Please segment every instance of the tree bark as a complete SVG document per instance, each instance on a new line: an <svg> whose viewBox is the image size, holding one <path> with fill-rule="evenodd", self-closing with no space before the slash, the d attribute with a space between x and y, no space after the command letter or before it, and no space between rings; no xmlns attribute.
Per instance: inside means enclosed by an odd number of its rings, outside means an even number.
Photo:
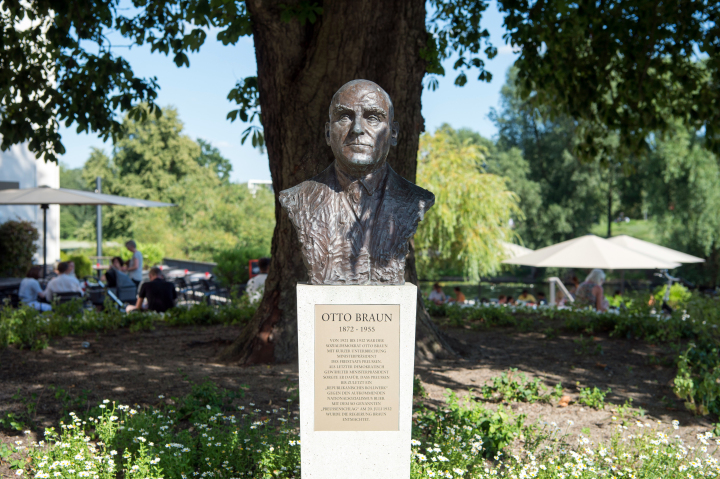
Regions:
<svg viewBox="0 0 720 479"><path fill-rule="evenodd" d="M275 206L276 225L272 243L272 259L263 299L255 315L236 340L221 355L221 359L249 364L293 361L297 356L296 284L307 280L297 237L288 217L277 200L278 193L318 174L334 160L323 134L332 94L347 81L360 78L371 80L382 86L393 100L396 120L400 125L400 138L397 146L391 149L388 159L391 165L402 177L415 181L419 136L425 127L421 112L422 79L425 73L425 63L420 56L420 50L426 43L425 0L367 0L363 1L329 0L322 2L323 12L314 24L307 22L303 26L297 18L285 23L281 20L282 4L297 4L286 0L245 0L252 19L258 71L259 96L266 143L276 201ZM418 296L418 350L429 356L455 354L431 321ZM406 279L418 284L412 252L406 266Z"/></svg>

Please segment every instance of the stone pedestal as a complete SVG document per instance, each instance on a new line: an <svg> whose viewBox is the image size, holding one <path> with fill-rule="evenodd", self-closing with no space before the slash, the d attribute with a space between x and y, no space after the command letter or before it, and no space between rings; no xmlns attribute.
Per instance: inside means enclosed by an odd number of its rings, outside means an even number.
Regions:
<svg viewBox="0 0 720 479"><path fill-rule="evenodd" d="M411 426L417 291L416 285L376 286L339 286L298 284L297 289L298 318L301 463L302 479L375 479L382 478L405 479L410 478Z"/></svg>

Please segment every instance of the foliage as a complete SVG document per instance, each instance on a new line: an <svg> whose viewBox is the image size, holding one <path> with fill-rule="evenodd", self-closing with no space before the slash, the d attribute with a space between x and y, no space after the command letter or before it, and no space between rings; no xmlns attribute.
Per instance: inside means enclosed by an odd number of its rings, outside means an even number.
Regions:
<svg viewBox="0 0 720 479"><path fill-rule="evenodd" d="M196 141L200 147L201 151L196 160L201 167L211 171L224 183L228 183L230 179L230 174L232 170L232 165L229 160L222 155L219 149L215 147L209 142L199 138Z"/></svg>
<svg viewBox="0 0 720 479"><path fill-rule="evenodd" d="M197 143L182 133L182 125L174 109L167 108L162 118L139 123L127 118L123 124L131 136L116 142L112 158L99 150L93 150L82 171L86 184L94 183L95 176L103 177L103 191L107 193L173 203L178 206L170 208L148 208L114 207L105 209L103 216L103 230L106 237L123 240L133 238L141 244L149 266L158 262L164 256L148 257L147 243L163 245L164 253L171 257L209 261L217 251L237 246L269 248L275 219L273 195L264 188L253 194L245 186L228 182L230 163L218 150L202 140ZM94 226L90 222L73 236L94 240ZM127 254L123 249L112 254Z"/></svg>
<svg viewBox="0 0 720 479"><path fill-rule="evenodd" d="M119 2L100 2L79 7L73 2L58 3L50 2L29 3L19 2L3 2L0 6L0 28L2 32L4 52L0 61L0 109L3 113L0 122L1 149L6 150L13 145L28 141L29 148L40 159L57 162L57 156L66 153L59 132L60 125L76 123L78 132L100 132L105 139L119 135L123 129L115 115L116 111L128 112L133 118L140 119L154 109L157 85L154 79L137 78L125 59L113 55L112 45L106 35L115 25ZM136 108L143 100L150 105L149 110Z"/></svg>
<svg viewBox="0 0 720 479"><path fill-rule="evenodd" d="M454 462L464 469L469 469L478 464L483 464L483 457L491 458L512 443L522 430L525 416L521 415L514 417L501 406L495 411L488 410L469 396L463 398L462 404L455 393L447 390L445 407L437 411L431 411L424 408L417 412L416 425L413 431L413 436L416 440L425 442L428 456L447 455L445 462ZM431 466L431 464L418 464L418 466Z"/></svg>
<svg viewBox="0 0 720 479"><path fill-rule="evenodd" d="M516 232L522 239L525 246L534 249L546 246L587 234L596 222L607 215L608 172L597 164L582 164L573 153L573 146L577 140L576 123L567 117L551 117L547 107L533 105L519 97L517 82L517 69L511 69L501 92L501 109L490 114L498 129L498 138L495 145L491 147L487 160L487 171L507 178L510 189L518 194L524 218L516 218ZM478 135L469 133L475 143L488 142Z"/></svg>
<svg viewBox="0 0 720 479"><path fill-rule="evenodd" d="M557 0L542 3L542 8L536 8L534 3L521 0L500 0L500 10L505 14L506 40L519 48L520 56L516 62L521 96L534 107L550 107L555 116L572 117L580 126L576 151L590 161L600 156L613 161L631 160L647 147L646 140L651 133L661 134L673 129L673 118L679 118L688 125L706 128L714 149L718 149L717 130L718 111L714 106L720 65L717 47L719 5L715 2L695 2L679 4L659 4L651 0L637 1L630 6L621 2L610 3ZM618 134L619 149L604 142L605 137Z"/></svg>
<svg viewBox="0 0 720 479"><path fill-rule="evenodd" d="M685 352L678 357L678 373L674 380L674 391L677 396L685 401L685 407L697 415L706 415L710 413L720 414L720 358L718 358L718 348L710 345L705 345L698 347L691 345Z"/></svg>
<svg viewBox="0 0 720 479"><path fill-rule="evenodd" d="M174 308L166 313L164 321L171 326L194 325L233 324L243 324L249 321L255 313L256 307L251 304L246 294L239 298L233 299L232 302L224 305L214 306L203 304L194 305L189 308Z"/></svg>
<svg viewBox="0 0 720 479"><path fill-rule="evenodd" d="M443 264L458 265L460 270L473 281L477 281L481 275L495 271L498 267L502 249L502 242L508 240L512 235L509 225L511 216L520 214L514 194L508 191L504 181L501 177L483 172L482 167L485 152L482 147L458 140L453 129L446 126L432 135L426 134L421 137L418 164L417 183L436 195L435 203L420 224L415 239L418 266L423 275L430 277L434 275L432 270Z"/></svg>
<svg viewBox="0 0 720 479"><path fill-rule="evenodd" d="M668 301L669 305L673 308L681 307L685 306L692 297L692 293L684 286L675 282L671 287ZM653 296L656 304L660 306L667 290L667 285L663 285L656 290Z"/></svg>
<svg viewBox="0 0 720 479"><path fill-rule="evenodd" d="M174 308L162 315L156 313L134 311L128 314L118 311L108 297L103 311L87 310L83 308L79 299L62 304L54 304L52 311L42 313L25 305L17 309L6 306L0 308L0 349L14 344L22 348L41 349L47 347L51 338L90 332L107 331L123 328L128 328L132 331L153 329L155 323L173 326L203 324L241 324L246 322L254 315L255 307L248 302L247 298L241 298L220 306L214 307L202 304L193 305L188 308Z"/></svg>
<svg viewBox="0 0 720 479"><path fill-rule="evenodd" d="M611 393L611 389L609 388L604 392L596 387L589 387L583 388L578 385L579 391L580 392L578 402L586 406L596 409L605 409L605 398L607 394Z"/></svg>
<svg viewBox="0 0 720 479"><path fill-rule="evenodd" d="M21 476L42 478L71 476L81 470L101 479L127 478L178 479L199 475L228 478L239 477L294 479L301 477L298 419L293 400L288 399L287 406L264 411L245 399L242 390L225 390L207 382L192 385L192 391L185 396L168 398L160 394L155 405L137 409L105 400L81 416L71 411L69 422L61 422L59 431L48 427L41 443L18 440L14 445L0 445L0 458ZM523 416L514 417L503 409L493 413L467 397L462 405L456 396L450 393L438 412L420 408L414 418L410 478L439 477L449 478L466 477L477 479L533 477L544 479L611 477L617 470L628 476L653 478L686 479L693 477L718 477L717 461L708 449L712 433L699 433L697 446L683 443L679 436L670 437L680 424L674 420L671 426L638 422L614 427L610 439L593 444L584 431L571 441L572 420L564 431L555 424L524 424ZM511 444L513 454L502 454Z"/></svg>
<svg viewBox="0 0 720 479"><path fill-rule="evenodd" d="M248 267L250 259L258 259L269 255L269 250L256 247L247 248L249 247L236 246L236 247L219 251L213 255L213 259L217 264L213 272L220 282L227 286L232 286L245 283L249 280L249 271Z"/></svg>
<svg viewBox="0 0 720 479"><path fill-rule="evenodd" d="M426 398L428 395L422 382L420 376L416 375L413 378L413 398Z"/></svg>
<svg viewBox="0 0 720 479"><path fill-rule="evenodd" d="M10 220L0 224L0 277L25 277L28 270L32 265L34 256L38 250L37 242L39 238L39 234L32 222L21 220Z"/></svg>
<svg viewBox="0 0 720 479"><path fill-rule="evenodd" d="M76 253L68 254L61 250L61 261L72 261L75 266L75 276L80 279L84 278L88 276L92 276L92 264L88 256L80 253Z"/></svg>
<svg viewBox="0 0 720 479"><path fill-rule="evenodd" d="M705 264L684 264L679 270L680 275L692 281L712 287L720 285L720 216L716 213L720 208L720 164L717 156L709 151L707 131L703 136L692 130L684 129L677 126L663 138L658 138L652 142L647 164L638 174L643 181L649 212L654 215L664 245L707 259Z"/></svg>
<svg viewBox="0 0 720 479"><path fill-rule="evenodd" d="M531 381L527 377L524 373L517 375L517 368L511 368L506 372L504 372L499 376L492 378L492 385L484 385L481 389L482 397L486 399L493 399L508 402L526 402L533 403L539 401L548 402L552 399L559 399L562 393L562 387L560 383L554 388L551 394L545 393L546 389L537 378Z"/></svg>
<svg viewBox="0 0 720 479"><path fill-rule="evenodd" d="M80 231L92 234L94 239L96 216L96 207L89 205L60 205L60 233L61 239L76 239ZM90 185L83 177L83 172L82 168L70 168L61 162L59 167L60 171L60 188L80 190L95 191L95 185Z"/></svg>

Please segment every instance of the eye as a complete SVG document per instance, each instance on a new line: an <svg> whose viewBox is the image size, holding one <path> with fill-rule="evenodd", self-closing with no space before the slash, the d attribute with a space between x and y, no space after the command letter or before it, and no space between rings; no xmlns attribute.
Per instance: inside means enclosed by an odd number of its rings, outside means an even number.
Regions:
<svg viewBox="0 0 720 479"><path fill-rule="evenodd" d="M376 123L380 121L379 117L376 115L371 115L367 117L367 120L370 122Z"/></svg>
<svg viewBox="0 0 720 479"><path fill-rule="evenodd" d="M344 114L340 116L337 121L341 122L345 121L349 121L351 120L349 115L348 114Z"/></svg>

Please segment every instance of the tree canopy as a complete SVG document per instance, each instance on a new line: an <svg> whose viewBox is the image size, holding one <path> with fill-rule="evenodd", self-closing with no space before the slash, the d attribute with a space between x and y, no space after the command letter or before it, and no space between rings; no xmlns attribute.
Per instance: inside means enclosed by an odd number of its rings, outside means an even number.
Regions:
<svg viewBox="0 0 720 479"><path fill-rule="evenodd" d="M498 268L504 252L503 242L512 240L513 234L510 223L511 217L521 217L516 195L508 190L505 178L484 171L483 165L487 151L485 147L460 138L452 128L445 126L432 134L425 134L421 137L418 158L417 183L435 193L436 201L419 226L415 239L419 274L423 277L436 277L445 271L459 270L473 281L479 280L480 276L495 272Z"/></svg>
<svg viewBox="0 0 720 479"><path fill-rule="evenodd" d="M579 132L574 152L584 159L609 159L621 152L623 158L646 149L649 135L670 131L671 117L695 128L705 127L709 149L720 149L716 126L719 115L717 85L720 73L718 3L709 1L662 3L646 0L635 2L594 2L499 0L500 11L505 15L505 42L519 48L518 83L523 98L535 105L546 105L556 115L578 121ZM64 152L59 130L60 123L107 137L125 134L119 113L126 112L135 120L145 118L149 112L161 114L155 103L159 86L154 78L137 78L128 62L116 54L108 37L113 34L122 36L136 46L149 45L153 52L171 55L178 66L189 66L188 52L199 51L211 30L224 45L234 44L243 36L252 35L252 17L244 1L216 0L159 0L135 2L132 9L121 8L119 0L104 2L21 2L14 0L0 4L0 26L3 36L3 54L0 58L0 95L2 150L25 140L36 155L54 161ZM431 0L426 20L427 40L419 55L426 63L427 87L437 88L436 76L446 74L443 61L453 58L457 85L463 86L473 71L481 81L492 79L484 64L498 53L481 22L488 0ZM241 138L251 136L254 144L263 146L257 76L240 79L227 97L239 105L227 117L253 123ZM275 5L276 14L285 22L316 23L325 13L322 2L295 1ZM612 148L602 138L617 134L619 143Z"/></svg>
<svg viewBox="0 0 720 479"><path fill-rule="evenodd" d="M229 183L231 164L214 146L202 140L194 141L182 132L183 127L173 107L166 107L164 115L141 122L126 116L123 126L129 134L115 143L111 156L95 148L81 170L64 170L63 178L74 180L74 187L94 188L96 176L103 178L103 192L107 193L175 203L175 208L144 209L124 207L103 208L103 229L105 237L122 239L133 238L145 243L160 243L164 245L166 254L199 260L211 260L217 252L237 247L252 248L269 253L274 221L274 203L272 193L263 188L252 194L245 185ZM90 215L92 221L76 222L77 229L67 235L87 239L94 238L94 210Z"/></svg>

